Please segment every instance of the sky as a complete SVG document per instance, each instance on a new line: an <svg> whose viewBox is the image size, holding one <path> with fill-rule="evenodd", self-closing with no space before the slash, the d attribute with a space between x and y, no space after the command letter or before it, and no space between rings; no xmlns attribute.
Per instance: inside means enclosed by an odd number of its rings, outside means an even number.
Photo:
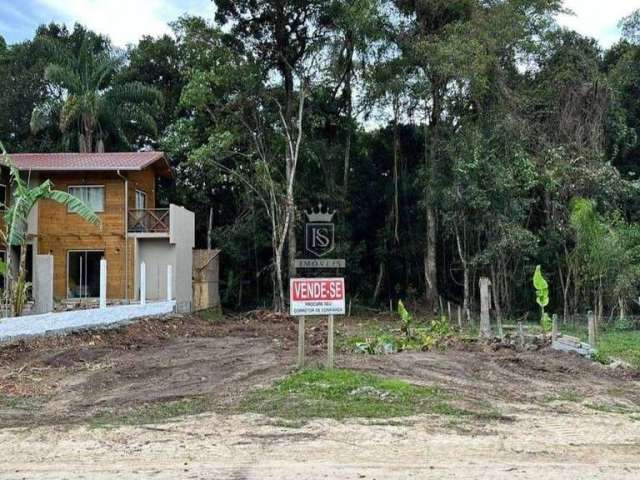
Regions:
<svg viewBox="0 0 640 480"><path fill-rule="evenodd" d="M38 25L52 21L65 23L71 26L77 22L82 24L99 33L107 34L117 46L123 47L130 43L135 43L144 35L157 36L171 31L167 24L186 12L212 18L215 7L210 0L0 0L0 33L10 44L31 38ZM620 19L640 7L640 0L565 0L565 7L574 11L576 16L562 15L558 18L559 23L575 30L582 34L597 38L603 47L608 47L620 37L617 24Z"/></svg>

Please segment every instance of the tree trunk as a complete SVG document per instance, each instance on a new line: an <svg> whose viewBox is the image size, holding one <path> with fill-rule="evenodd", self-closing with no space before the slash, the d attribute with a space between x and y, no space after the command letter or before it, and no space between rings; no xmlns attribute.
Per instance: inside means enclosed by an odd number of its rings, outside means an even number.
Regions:
<svg viewBox="0 0 640 480"><path fill-rule="evenodd" d="M345 106L347 121L347 135L345 143L344 168L343 171L343 190L345 204L348 194L348 188L350 165L351 148L353 132L352 119L353 102L352 99L352 82L353 60L354 48L352 39L348 35L346 41L347 42L346 65L344 95L346 104Z"/></svg>
<svg viewBox="0 0 640 480"><path fill-rule="evenodd" d="M288 268L289 278L294 278L297 273L295 263L295 259L297 251L297 246L295 224L295 201L293 191L287 191L287 203L286 207L292 214L289 222L287 235L288 257ZM294 103L294 87L293 74L289 65L285 64L282 70L284 80L285 100L284 122L286 127L292 136L294 129L293 113ZM293 164L294 160L289 148L287 148L285 160L286 162L286 181L288 186L291 182L293 173Z"/></svg>
<svg viewBox="0 0 640 480"><path fill-rule="evenodd" d="M424 256L425 298L427 306L433 311L436 307L438 298L437 277L437 265L436 248L437 232L436 213L433 202L437 156L438 132L440 113L440 107L439 89L436 81L432 79L434 86L431 92L432 108L429 121L425 123L425 166L427 174L425 193L426 233L426 244Z"/></svg>
<svg viewBox="0 0 640 480"><path fill-rule="evenodd" d="M384 262L381 261L379 265L379 269L376 284L373 295L373 303L375 304L379 296L382 285L382 281L384 277Z"/></svg>
<svg viewBox="0 0 640 480"><path fill-rule="evenodd" d="M12 316L21 316L23 308L26 298L25 299L26 291L25 285L26 269L26 262L27 248L26 244L20 245L20 252L18 272L17 279L13 288L13 295Z"/></svg>
<svg viewBox="0 0 640 480"><path fill-rule="evenodd" d="M394 239L396 243L400 243L399 234L399 166L400 146L398 122L399 118L399 108L397 96L394 99L394 110L393 133L393 183L394 187L393 208L392 207L394 221L393 230Z"/></svg>
<svg viewBox="0 0 640 480"><path fill-rule="evenodd" d="M425 254L424 259L425 293L427 307L435 311L438 297L437 282L436 245L436 225L435 212L433 208L427 206L426 217L427 233Z"/></svg>
<svg viewBox="0 0 640 480"><path fill-rule="evenodd" d="M207 249L211 251L212 245L212 241L213 219L213 208L211 205L209 211L209 216L207 234Z"/></svg>

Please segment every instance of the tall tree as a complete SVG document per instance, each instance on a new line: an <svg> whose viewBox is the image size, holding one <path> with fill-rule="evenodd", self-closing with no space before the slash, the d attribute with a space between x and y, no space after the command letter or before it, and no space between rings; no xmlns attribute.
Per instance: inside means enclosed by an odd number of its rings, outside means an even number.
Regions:
<svg viewBox="0 0 640 480"><path fill-rule="evenodd" d="M292 212L287 237L289 276L293 277L296 273L295 260L297 250L295 212L296 208L295 191L295 176L298 159L293 157L300 151L292 142L299 123L295 86L296 77L301 86L298 96L303 95L304 82L308 81L309 72L303 71L307 57L317 51L321 36L317 19L327 4L327 0L213 0L217 7L216 18L221 24L230 24L232 33L246 42L248 50L253 50L264 65L265 71L274 71L280 75L283 91L282 115L287 143L284 154L286 170L286 183L291 185L291 196L285 200Z"/></svg>
<svg viewBox="0 0 640 480"><path fill-rule="evenodd" d="M130 146L132 137L137 133L158 134L154 117L163 103L161 92L139 82L116 84L112 81L123 61L109 49L101 48L101 39L88 32L84 32L77 50L70 49L51 39L44 38L40 40L56 60L45 69L45 77L55 92L33 110L31 121L32 131L38 132L55 123L66 138L67 148L74 144L80 152L100 152L105 150L105 143L110 140L112 145Z"/></svg>

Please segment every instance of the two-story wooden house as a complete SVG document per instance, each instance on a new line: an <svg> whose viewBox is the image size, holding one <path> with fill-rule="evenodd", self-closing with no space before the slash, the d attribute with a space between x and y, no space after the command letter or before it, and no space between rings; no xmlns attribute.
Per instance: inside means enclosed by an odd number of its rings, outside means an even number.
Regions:
<svg viewBox="0 0 640 480"><path fill-rule="evenodd" d="M28 224L28 262L32 265L33 254L52 255L54 260L54 296L58 299L91 299L99 296L99 265L101 257L107 259L107 297L112 300L133 301L139 298L140 263L146 263L146 299L166 299L167 264L173 267L173 293L180 310L189 310L191 300L192 250L194 246L194 214L183 208L171 204L168 208L156 208L156 185L160 177L171 177L172 173L163 152L138 152L133 153L97 153L11 154L11 161L31 184L37 184L49 178L57 189L67 191L81 199L98 214L101 220L101 226L91 225L63 206L52 201L41 201L32 212ZM0 195L5 195L7 205L11 203L11 193L6 170L1 177L6 179L0 186Z"/></svg>

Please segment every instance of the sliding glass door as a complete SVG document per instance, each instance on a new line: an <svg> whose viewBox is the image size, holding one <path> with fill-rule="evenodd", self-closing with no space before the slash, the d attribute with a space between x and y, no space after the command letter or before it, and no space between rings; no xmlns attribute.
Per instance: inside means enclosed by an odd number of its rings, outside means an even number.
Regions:
<svg viewBox="0 0 640 480"><path fill-rule="evenodd" d="M95 298L99 297L100 279L100 261L104 255L104 251L70 251L68 254L68 281L67 279L68 298Z"/></svg>

